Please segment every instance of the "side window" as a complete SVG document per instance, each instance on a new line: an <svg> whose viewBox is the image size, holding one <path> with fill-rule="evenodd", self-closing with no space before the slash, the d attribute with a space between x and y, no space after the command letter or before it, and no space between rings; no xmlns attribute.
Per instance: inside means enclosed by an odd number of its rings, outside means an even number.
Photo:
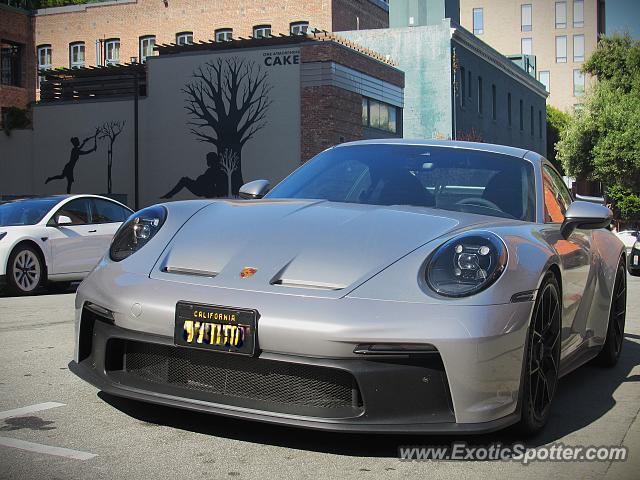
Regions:
<svg viewBox="0 0 640 480"><path fill-rule="evenodd" d="M72 222L67 225L82 225L90 223L89 204L89 199L84 198L80 198L71 201L61 207L54 216L54 217L57 222L60 216L66 216L70 218Z"/></svg>
<svg viewBox="0 0 640 480"><path fill-rule="evenodd" d="M572 199L563 181L554 170L545 165L543 169L544 209L546 223L562 223L565 218L565 213L572 201Z"/></svg>
<svg viewBox="0 0 640 480"><path fill-rule="evenodd" d="M117 223L122 222L129 216L130 212L119 205L112 202L100 199L92 199L93 205L93 219L92 223Z"/></svg>

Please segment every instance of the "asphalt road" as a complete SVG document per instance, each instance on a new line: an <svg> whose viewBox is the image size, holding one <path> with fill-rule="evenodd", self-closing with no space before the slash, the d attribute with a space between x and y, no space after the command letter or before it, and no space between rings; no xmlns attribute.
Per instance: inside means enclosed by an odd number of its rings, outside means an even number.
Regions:
<svg viewBox="0 0 640 480"><path fill-rule="evenodd" d="M110 479L127 478L356 478L360 479L399 478L551 478L555 480L566 478L639 478L640 461L640 278L630 278L626 339L619 365L611 370L588 365L562 379L549 424L542 434L526 442L532 447L561 442L566 445L627 445L631 456L625 463L607 462L585 463L574 462L521 464L501 461L447 461L409 462L397 460L398 445L447 445L460 440L476 445L498 442L505 444L517 441L518 437L511 431L473 437L426 437L329 434L227 419L117 399L100 393L71 374L67 367L73 352L73 294L47 295L29 298L0 297L0 478Z"/></svg>

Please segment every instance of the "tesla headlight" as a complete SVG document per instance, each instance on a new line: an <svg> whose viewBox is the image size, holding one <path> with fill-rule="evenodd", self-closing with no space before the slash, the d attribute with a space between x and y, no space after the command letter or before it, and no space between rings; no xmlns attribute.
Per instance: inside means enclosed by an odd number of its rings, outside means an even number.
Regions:
<svg viewBox="0 0 640 480"><path fill-rule="evenodd" d="M494 234L487 232L474 232L451 239L439 247L432 255L429 260L426 271L426 280L429 286L439 294L451 297L461 297L473 295L487 288L497 280L506 267L507 261L507 250L501 239Z"/></svg>
<svg viewBox="0 0 640 480"><path fill-rule="evenodd" d="M128 257L140 249L152 239L162 226L167 216L167 212L165 208L161 206L152 206L139 211L134 214L120 226L112 241L109 252L110 259L116 262L120 261Z"/></svg>

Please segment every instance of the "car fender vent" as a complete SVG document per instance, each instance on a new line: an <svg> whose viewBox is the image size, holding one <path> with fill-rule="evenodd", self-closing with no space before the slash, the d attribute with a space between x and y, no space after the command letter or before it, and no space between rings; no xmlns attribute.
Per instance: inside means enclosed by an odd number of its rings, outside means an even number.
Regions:
<svg viewBox="0 0 640 480"><path fill-rule="evenodd" d="M335 291L344 289L345 285L326 283L318 282L314 282L299 280L278 279L272 281L270 285L276 285L285 287L298 288L304 288L322 290L328 290Z"/></svg>
<svg viewBox="0 0 640 480"><path fill-rule="evenodd" d="M218 274L218 272L214 272L203 270L175 267L170 266L166 266L162 268L162 272L166 273L184 275L196 276L212 278L216 277Z"/></svg>

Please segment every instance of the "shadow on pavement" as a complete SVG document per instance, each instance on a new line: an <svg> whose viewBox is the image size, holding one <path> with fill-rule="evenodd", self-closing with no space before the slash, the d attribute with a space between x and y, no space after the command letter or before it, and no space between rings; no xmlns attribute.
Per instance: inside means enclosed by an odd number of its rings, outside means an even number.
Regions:
<svg viewBox="0 0 640 480"><path fill-rule="evenodd" d="M227 418L165 407L116 397L100 392L99 397L120 411L143 422L153 425L163 425L182 430L243 441L325 453L354 456L397 457L399 446L415 445L440 446L462 441L472 445L486 445L492 443L511 444L522 440L513 428L490 434L470 436L438 436L355 434L314 431ZM629 377L630 370L640 362L640 344L628 339L640 340L640 336L627 334L620 360L615 368L607 369L587 364L562 379L554 403L552 415L545 429L538 436L528 439L525 443L532 447L554 442L594 422L615 406L614 391L622 382L639 380L637 375Z"/></svg>
<svg viewBox="0 0 640 480"><path fill-rule="evenodd" d="M67 285L52 283L46 286L38 288L32 296L45 296L54 295L75 293L80 283L81 282L72 282L71 284ZM0 290L0 298L27 298L30 296L11 295L5 288Z"/></svg>

